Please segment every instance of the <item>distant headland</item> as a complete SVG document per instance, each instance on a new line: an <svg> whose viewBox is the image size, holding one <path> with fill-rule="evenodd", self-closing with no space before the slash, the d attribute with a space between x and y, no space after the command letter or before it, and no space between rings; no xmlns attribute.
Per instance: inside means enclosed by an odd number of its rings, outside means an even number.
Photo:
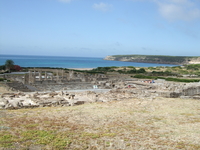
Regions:
<svg viewBox="0 0 200 150"><path fill-rule="evenodd" d="M166 64L184 65L186 64L200 64L200 56L175 56L157 55L113 55L111 56L107 56L103 59L105 60L120 61L134 62L145 63L149 63Z"/></svg>

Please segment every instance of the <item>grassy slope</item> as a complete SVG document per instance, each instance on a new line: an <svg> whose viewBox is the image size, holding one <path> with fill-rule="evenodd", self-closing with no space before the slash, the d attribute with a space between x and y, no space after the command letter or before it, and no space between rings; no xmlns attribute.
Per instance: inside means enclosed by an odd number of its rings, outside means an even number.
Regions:
<svg viewBox="0 0 200 150"><path fill-rule="evenodd" d="M200 140L199 136L200 132L200 104L198 100L192 100L170 99L158 98L152 101L133 99L122 101L116 101L108 103L94 103L71 107L55 107L31 109L9 110L0 110L0 128L0 147L14 147L17 149L26 149L30 148L34 149L38 148L49 149L106 149L110 148L115 149L192 149L200 149Z"/></svg>

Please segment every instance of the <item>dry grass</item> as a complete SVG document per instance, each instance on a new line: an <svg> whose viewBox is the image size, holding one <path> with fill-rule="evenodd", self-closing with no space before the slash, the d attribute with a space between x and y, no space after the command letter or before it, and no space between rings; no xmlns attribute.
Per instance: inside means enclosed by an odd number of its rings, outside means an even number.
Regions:
<svg viewBox="0 0 200 150"><path fill-rule="evenodd" d="M200 101L196 100L166 99L162 98L158 98L152 101L146 100L131 99L124 101L115 101L108 103L90 103L79 106L69 107L55 107L31 109L9 110L0 110L0 147L7 149L67 149L90 149L94 150L115 149L137 150L142 149L200 149Z"/></svg>
<svg viewBox="0 0 200 150"><path fill-rule="evenodd" d="M1 87L1 84L0 87L0 93L5 93L9 92L5 87Z"/></svg>

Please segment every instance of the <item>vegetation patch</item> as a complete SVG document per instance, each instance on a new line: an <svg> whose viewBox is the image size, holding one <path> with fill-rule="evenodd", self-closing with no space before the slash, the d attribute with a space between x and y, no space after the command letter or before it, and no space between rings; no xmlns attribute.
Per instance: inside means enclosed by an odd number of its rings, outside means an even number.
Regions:
<svg viewBox="0 0 200 150"><path fill-rule="evenodd" d="M163 79L167 81L182 82L190 83L191 82L200 82L200 79L188 79L174 78L169 78L157 76L149 76L143 75L137 74L139 75L130 76L134 78L145 79L155 79L153 80L159 79Z"/></svg>

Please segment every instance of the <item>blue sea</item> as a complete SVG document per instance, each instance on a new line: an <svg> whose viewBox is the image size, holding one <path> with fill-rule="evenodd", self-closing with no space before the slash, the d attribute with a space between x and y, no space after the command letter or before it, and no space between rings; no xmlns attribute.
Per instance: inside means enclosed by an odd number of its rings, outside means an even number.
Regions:
<svg viewBox="0 0 200 150"><path fill-rule="evenodd" d="M15 65L18 65L22 67L45 67L64 68L88 68L107 67L115 66L119 67L124 66L145 67L149 67L164 66L174 66L176 65L163 64L143 63L130 62L114 61L103 60L103 58L82 57L77 57L57 56L42 56L14 55L0 55L0 65L4 65L6 60L10 59L14 61Z"/></svg>

